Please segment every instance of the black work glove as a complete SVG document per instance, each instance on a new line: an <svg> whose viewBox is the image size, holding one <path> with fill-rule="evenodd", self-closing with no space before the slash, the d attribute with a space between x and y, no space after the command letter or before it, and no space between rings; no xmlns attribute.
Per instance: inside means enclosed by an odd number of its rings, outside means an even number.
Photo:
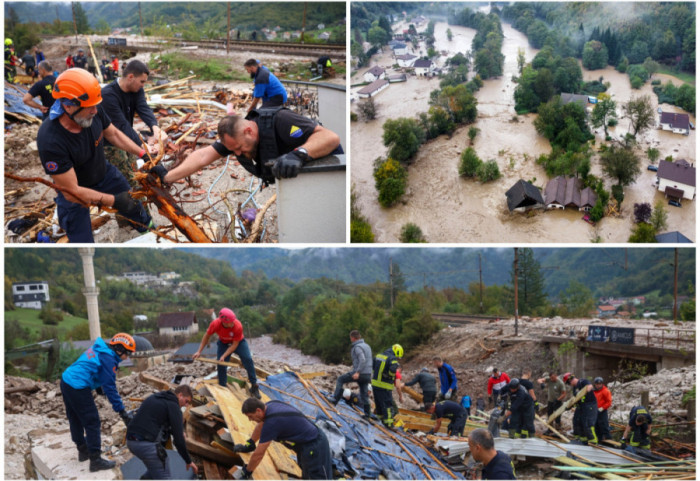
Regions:
<svg viewBox="0 0 700 481"><path fill-rule="evenodd" d="M247 465L244 464L241 469L237 470L233 476L234 479L252 479L252 472L247 470Z"/></svg>
<svg viewBox="0 0 700 481"><path fill-rule="evenodd" d="M245 444L235 444L234 447L234 452L238 452L245 453L253 452L256 447L255 442L252 438L248 440L247 440Z"/></svg>
<svg viewBox="0 0 700 481"><path fill-rule="evenodd" d="M627 440L623 438L620 441L620 449L624 450L626 448L627 444Z"/></svg>
<svg viewBox="0 0 700 481"><path fill-rule="evenodd" d="M115 198L113 206L120 214L126 217L131 217L136 215L140 207L138 203L130 196L128 191L124 191L114 196Z"/></svg>
<svg viewBox="0 0 700 481"><path fill-rule="evenodd" d="M160 180L162 185L166 185L166 183L164 179L168 172L168 171L163 165L159 164L158 163L155 167L151 168L148 172L157 176Z"/></svg>
<svg viewBox="0 0 700 481"><path fill-rule="evenodd" d="M310 159L309 155L302 151L294 150L275 159L271 163L271 169L274 176L279 179L284 178L293 178L297 176L300 169L305 161Z"/></svg>
<svg viewBox="0 0 700 481"><path fill-rule="evenodd" d="M100 386L98 386L95 390L96 394L101 395L105 395L103 388Z"/></svg>
<svg viewBox="0 0 700 481"><path fill-rule="evenodd" d="M125 410L123 410L119 412L119 414L121 418L127 427L128 427L130 423L133 419L134 415L130 413Z"/></svg>

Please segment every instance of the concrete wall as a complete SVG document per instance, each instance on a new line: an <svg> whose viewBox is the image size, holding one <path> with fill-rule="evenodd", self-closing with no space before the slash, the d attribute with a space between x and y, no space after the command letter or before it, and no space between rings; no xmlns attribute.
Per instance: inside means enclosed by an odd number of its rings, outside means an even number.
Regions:
<svg viewBox="0 0 700 481"><path fill-rule="evenodd" d="M671 187L683 190L683 198L691 200L695 197L695 187L686 185L681 183L671 181L667 179L659 179L659 184L658 188L660 192L665 192L666 187Z"/></svg>
<svg viewBox="0 0 700 481"><path fill-rule="evenodd" d="M156 365L162 364L166 363L169 356L169 354L165 354L161 355L141 358L137 357L131 357L132 362L134 363L134 367L135 371L142 371L150 368Z"/></svg>

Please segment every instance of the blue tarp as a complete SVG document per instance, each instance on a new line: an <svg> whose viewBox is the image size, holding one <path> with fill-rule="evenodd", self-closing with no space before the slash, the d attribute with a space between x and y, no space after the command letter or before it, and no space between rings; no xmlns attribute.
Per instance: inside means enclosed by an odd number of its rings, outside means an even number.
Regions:
<svg viewBox="0 0 700 481"><path fill-rule="evenodd" d="M29 91L18 86L14 86L23 91L23 93L20 93L11 87L5 86L4 92L5 108L6 111L14 113L21 113L35 116L41 119L43 115L40 110L28 106L22 101L24 94Z"/></svg>
<svg viewBox="0 0 700 481"><path fill-rule="evenodd" d="M399 439L406 450L401 447L381 429L363 418L360 413L341 401L336 407L338 415L326 405L325 407L335 421L340 423L340 430L345 438L345 448L342 456L334 456L333 463L338 470L346 473L354 479L377 479L381 473L388 479L426 479L425 473L415 464L409 461L411 456L417 460L429 474L432 479L454 479L450 473L463 480L462 476L439 466L418 441L405 433L393 432L394 436ZM283 401L293 406L317 421L329 419L317 405L309 392L293 372L285 372L267 378L265 383L260 383L260 388L270 399ZM361 447L366 447L393 454L389 455ZM431 451L433 455L437 457L437 452ZM281 392L269 388L268 385L273 387Z"/></svg>

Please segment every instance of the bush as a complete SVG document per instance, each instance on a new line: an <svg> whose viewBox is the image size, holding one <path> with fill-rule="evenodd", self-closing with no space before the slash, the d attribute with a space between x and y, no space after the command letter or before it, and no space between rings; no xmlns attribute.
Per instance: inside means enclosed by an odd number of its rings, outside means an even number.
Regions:
<svg viewBox="0 0 700 481"><path fill-rule="evenodd" d="M640 78L635 76L630 78L630 83L632 88L635 89L639 89L644 85L644 81Z"/></svg>
<svg viewBox="0 0 700 481"><path fill-rule="evenodd" d="M374 235L372 231L371 226L365 220L355 219L351 219L351 243L374 243Z"/></svg>
<svg viewBox="0 0 700 481"><path fill-rule="evenodd" d="M494 160L489 160L481 165L478 169L477 176L481 182L487 182L492 181L497 179L501 176L499 168L497 162Z"/></svg>
<svg viewBox="0 0 700 481"><path fill-rule="evenodd" d="M468 136L470 140L470 144L472 144L473 145L475 137L477 136L480 131L480 129L474 126L471 126L468 131Z"/></svg>
<svg viewBox="0 0 700 481"><path fill-rule="evenodd" d="M50 305L45 305L40 312L39 317L45 325L58 325L63 319L63 314L61 311L52 309Z"/></svg>
<svg viewBox="0 0 700 481"><path fill-rule="evenodd" d="M422 232L420 228L415 224L411 223L407 223L402 227L400 237L400 241L403 243L426 243L427 241L424 237Z"/></svg>
<svg viewBox="0 0 700 481"><path fill-rule="evenodd" d="M660 79L656 79L652 81L651 84L657 86L655 85L659 85L661 84L661 80Z"/></svg>
<svg viewBox="0 0 700 481"><path fill-rule="evenodd" d="M614 118L610 118L607 122L608 127L615 127L617 124L618 126L618 119Z"/></svg>
<svg viewBox="0 0 700 481"><path fill-rule="evenodd" d="M350 118L351 122L354 122L358 120L358 116L355 112L351 112L350 114Z"/></svg>
<svg viewBox="0 0 700 481"><path fill-rule="evenodd" d="M399 162L390 158L382 162L374 172L375 186L379 194L379 202L384 207L389 207L395 204L405 192L407 180L407 171Z"/></svg>
<svg viewBox="0 0 700 481"><path fill-rule="evenodd" d="M655 243L657 242L655 238L656 231L652 225L645 223L638 223L634 228L627 242L634 243Z"/></svg>
<svg viewBox="0 0 700 481"><path fill-rule="evenodd" d="M473 148L469 147L462 153L461 158L460 165L458 171L460 176L467 177L476 177L479 167L483 164L481 160L478 156Z"/></svg>
<svg viewBox="0 0 700 481"><path fill-rule="evenodd" d="M652 210L650 203L634 203L634 213L635 223L640 223L644 222L645 223L649 222Z"/></svg>
<svg viewBox="0 0 700 481"><path fill-rule="evenodd" d="M376 119L377 115L377 106L371 96L367 99L359 102L358 107L359 113L361 117L364 121L368 121Z"/></svg>
<svg viewBox="0 0 700 481"><path fill-rule="evenodd" d="M623 200L624 200L624 196L623 187L620 185L616 184L612 186L612 195L614 199L618 202L618 206L620 206L621 205Z"/></svg>

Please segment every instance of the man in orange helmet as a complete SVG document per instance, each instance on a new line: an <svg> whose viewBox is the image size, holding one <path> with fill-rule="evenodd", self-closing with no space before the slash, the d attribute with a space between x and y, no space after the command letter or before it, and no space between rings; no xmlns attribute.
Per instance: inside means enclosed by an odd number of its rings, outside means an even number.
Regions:
<svg viewBox="0 0 700 481"><path fill-rule="evenodd" d="M146 152L113 125L100 106L102 99L100 86L96 79L84 69L74 68L61 73L55 81L52 96L56 100L50 110L49 117L40 127L37 138L37 144L41 161L46 173L51 176L59 191L56 199L59 223L66 233L70 242L94 243L89 210L84 204L107 206L115 208L121 216L131 221L132 226L139 232L146 232L152 225L151 218L140 203L132 199L129 194L130 185L118 169L105 160L104 141L108 140L113 146L143 158Z"/></svg>
<svg viewBox="0 0 700 481"><path fill-rule="evenodd" d="M116 464L101 457L101 448L100 417L92 393L93 389L107 396L113 408L121 417L128 426L132 416L126 411L116 387L116 373L119 363L125 360L135 351L136 345L132 336L125 333L119 333L114 335L108 343L98 337L93 345L62 373L60 386L70 427L71 437L78 450L78 460L82 462L90 459L90 472L113 468Z"/></svg>

